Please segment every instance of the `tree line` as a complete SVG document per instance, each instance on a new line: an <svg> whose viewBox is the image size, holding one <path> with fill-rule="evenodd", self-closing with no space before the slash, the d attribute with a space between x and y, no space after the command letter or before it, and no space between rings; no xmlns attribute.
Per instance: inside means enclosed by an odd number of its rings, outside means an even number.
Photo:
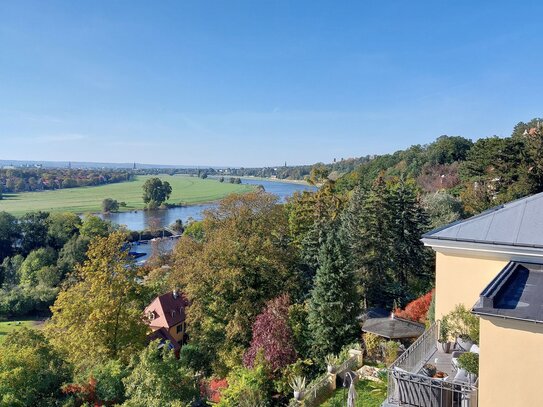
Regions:
<svg viewBox="0 0 543 407"><path fill-rule="evenodd" d="M129 181L134 178L132 171L111 169L105 170L69 169L14 168L12 169L0 169L0 191L4 193L15 193L35 191L50 190L88 186L92 186Z"/></svg>

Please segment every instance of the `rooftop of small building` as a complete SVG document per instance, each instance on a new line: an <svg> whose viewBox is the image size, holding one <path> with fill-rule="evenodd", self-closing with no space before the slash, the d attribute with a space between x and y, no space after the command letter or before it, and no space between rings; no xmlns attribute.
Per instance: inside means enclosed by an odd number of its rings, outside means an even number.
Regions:
<svg viewBox="0 0 543 407"><path fill-rule="evenodd" d="M392 313L389 317L370 318L366 319L362 327L362 332L369 332L388 339L400 339L415 338L421 335L425 329L425 325L405 319L394 316Z"/></svg>
<svg viewBox="0 0 543 407"><path fill-rule="evenodd" d="M499 317L541 323L543 322L543 264L512 261L498 274L482 292L479 300L475 305L472 310L474 314Z"/></svg>

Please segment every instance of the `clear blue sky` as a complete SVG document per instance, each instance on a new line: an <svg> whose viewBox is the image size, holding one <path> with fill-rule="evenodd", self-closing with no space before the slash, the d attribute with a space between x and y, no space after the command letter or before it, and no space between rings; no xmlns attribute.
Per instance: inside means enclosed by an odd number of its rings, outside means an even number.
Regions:
<svg viewBox="0 0 543 407"><path fill-rule="evenodd" d="M413 144L429 142L443 134L477 137L509 134L515 123L542 115L543 64L541 20L543 3L535 1L299 1L295 0L273 1L49 1L0 0L0 159L16 159L162 163L167 164L256 166L326 162L338 158L390 152Z"/></svg>

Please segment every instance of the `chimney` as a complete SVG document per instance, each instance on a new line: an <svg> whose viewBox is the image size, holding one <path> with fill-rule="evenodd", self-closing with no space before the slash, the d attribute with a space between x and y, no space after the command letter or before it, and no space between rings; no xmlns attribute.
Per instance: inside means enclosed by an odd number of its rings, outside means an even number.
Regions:
<svg viewBox="0 0 543 407"><path fill-rule="evenodd" d="M172 294L174 299L177 299L179 297L179 293L177 289L175 291L174 289Z"/></svg>

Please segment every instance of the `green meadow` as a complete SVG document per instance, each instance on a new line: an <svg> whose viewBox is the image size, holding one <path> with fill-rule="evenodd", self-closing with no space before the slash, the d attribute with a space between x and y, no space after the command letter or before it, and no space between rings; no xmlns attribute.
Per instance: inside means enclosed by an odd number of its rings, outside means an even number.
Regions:
<svg viewBox="0 0 543 407"><path fill-rule="evenodd" d="M112 198L126 203L126 207L120 210L129 210L142 209L144 205L142 198L143 191L142 186L145 180L153 176L137 176L135 180L127 182L90 187L85 187L38 192L31 192L15 194L5 194L4 199L0 201L0 211L5 211L18 216L31 211L68 212L84 213L101 211L102 201L106 198ZM172 188L172 193L168 203L188 205L218 200L232 193L244 193L253 190L254 186L238 184L231 184L227 182L221 183L214 179L202 179L194 177L179 175L159 175L158 177L169 182Z"/></svg>
<svg viewBox="0 0 543 407"><path fill-rule="evenodd" d="M30 328L39 326L35 320L18 320L16 321L0 321L0 343L2 343L7 335L14 330L24 327L28 327Z"/></svg>

